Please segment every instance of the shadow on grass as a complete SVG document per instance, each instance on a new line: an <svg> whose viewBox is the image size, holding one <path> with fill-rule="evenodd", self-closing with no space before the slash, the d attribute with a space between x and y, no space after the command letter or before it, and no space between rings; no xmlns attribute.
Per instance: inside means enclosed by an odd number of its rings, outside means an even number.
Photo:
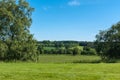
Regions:
<svg viewBox="0 0 120 80"><path fill-rule="evenodd" d="M71 63L120 63L120 60L110 59L112 60L86 60L74 61Z"/></svg>
<svg viewBox="0 0 120 80"><path fill-rule="evenodd" d="M99 60L91 60L93 61L87 60L81 60L79 61L74 61L71 63L101 63L103 61Z"/></svg>

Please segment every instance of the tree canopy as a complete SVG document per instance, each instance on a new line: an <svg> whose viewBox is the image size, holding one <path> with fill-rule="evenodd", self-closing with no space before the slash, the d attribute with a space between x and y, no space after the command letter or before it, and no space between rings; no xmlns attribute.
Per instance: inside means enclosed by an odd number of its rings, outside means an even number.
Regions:
<svg viewBox="0 0 120 80"><path fill-rule="evenodd" d="M29 3L25 0L0 0L0 59L3 60L36 60L37 52L36 54L37 49L36 42L33 38L33 37L32 33L31 35L29 29L31 25L32 21L31 17L32 13L34 10L34 8L30 7Z"/></svg>
<svg viewBox="0 0 120 80"><path fill-rule="evenodd" d="M96 45L96 50L98 51L99 55L100 55L104 58L110 59L113 58L120 58L120 22L118 22L118 23L114 25L110 28L108 30L100 31L101 32L97 35L96 36L96 43L95 41Z"/></svg>

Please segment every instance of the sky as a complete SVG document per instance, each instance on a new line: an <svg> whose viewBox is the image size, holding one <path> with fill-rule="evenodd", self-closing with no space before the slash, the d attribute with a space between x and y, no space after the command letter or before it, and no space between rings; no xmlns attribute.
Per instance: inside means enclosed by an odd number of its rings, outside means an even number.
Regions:
<svg viewBox="0 0 120 80"><path fill-rule="evenodd" d="M28 0L28 1L33 8L35 8L35 10L32 15L33 22L30 29L31 33L34 34L34 38L38 40L38 41L47 40L56 41L62 40L66 40L85 41L94 41L95 39L95 35L99 33L99 30L104 30L109 28L114 24L115 24L120 21L120 0Z"/></svg>

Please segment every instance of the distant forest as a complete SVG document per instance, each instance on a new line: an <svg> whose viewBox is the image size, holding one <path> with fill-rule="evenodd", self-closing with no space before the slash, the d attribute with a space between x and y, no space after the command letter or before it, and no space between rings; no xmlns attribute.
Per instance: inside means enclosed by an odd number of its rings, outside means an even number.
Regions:
<svg viewBox="0 0 120 80"><path fill-rule="evenodd" d="M41 54L68 54L75 55L79 54L80 56L80 54L87 55L95 55L96 53L95 49L94 48L94 42L80 41L52 41L46 40L44 41L38 41L38 52Z"/></svg>
<svg viewBox="0 0 120 80"><path fill-rule="evenodd" d="M83 46L94 47L94 42L90 41L92 42L88 41L55 41L45 40L43 41L38 41L38 44L42 45L40 46L51 47L64 47L67 46L65 47L69 46L67 47L74 46Z"/></svg>

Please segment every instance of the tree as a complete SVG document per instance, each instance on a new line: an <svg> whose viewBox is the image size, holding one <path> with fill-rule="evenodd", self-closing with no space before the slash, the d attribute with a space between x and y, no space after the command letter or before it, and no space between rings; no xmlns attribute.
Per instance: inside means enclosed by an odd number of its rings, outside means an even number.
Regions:
<svg viewBox="0 0 120 80"><path fill-rule="evenodd" d="M37 59L37 55L36 50L37 52L36 40L33 39L33 35L31 34L30 33L29 29L32 22L31 16L34 9L31 7L30 6L28 2L25 1L27 0L0 0L0 42L6 47L8 48L0 50L6 50L1 53L0 54L4 54L5 55L4 58L6 60L35 60Z"/></svg>
<svg viewBox="0 0 120 80"><path fill-rule="evenodd" d="M81 54L81 49L80 51L79 47L75 47L73 50L73 55Z"/></svg>
<svg viewBox="0 0 120 80"><path fill-rule="evenodd" d="M99 56L100 54L102 58L105 59L113 59L120 58L120 22L118 22L118 23L114 25L109 29L104 31L100 31L100 32L96 37L96 42L95 40L96 47L95 47L97 51L99 54Z"/></svg>

